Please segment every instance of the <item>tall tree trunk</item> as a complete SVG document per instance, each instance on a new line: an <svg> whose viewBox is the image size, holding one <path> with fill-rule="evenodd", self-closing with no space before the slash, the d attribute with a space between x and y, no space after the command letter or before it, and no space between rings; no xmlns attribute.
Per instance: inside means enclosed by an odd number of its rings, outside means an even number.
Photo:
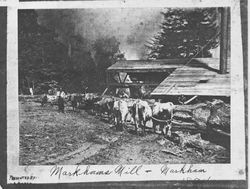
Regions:
<svg viewBox="0 0 250 189"><path fill-rule="evenodd" d="M72 48L71 43L68 43L68 55L71 59L72 55Z"/></svg>

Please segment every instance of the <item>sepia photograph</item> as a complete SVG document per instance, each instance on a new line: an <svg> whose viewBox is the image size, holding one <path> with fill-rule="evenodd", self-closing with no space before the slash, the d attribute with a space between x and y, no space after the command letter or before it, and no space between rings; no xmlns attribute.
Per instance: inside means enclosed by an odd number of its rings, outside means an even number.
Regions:
<svg viewBox="0 0 250 189"><path fill-rule="evenodd" d="M18 73L19 115L19 165L71 165L154 164L171 164L230 163L230 97L231 91L230 78L230 8L226 7L205 8L189 7L191 8L130 8L31 10L18 10Z"/></svg>
<svg viewBox="0 0 250 189"><path fill-rule="evenodd" d="M245 180L247 175L246 148L246 135L245 100L246 83L243 51L246 41L242 33L241 9L238 1L228 1L204 0L200 2L185 0L180 2L155 0L144 1L134 1L46 2L20 3L8 8L7 21L7 80L6 85L7 105L7 183L33 183L42 184L63 183L99 185L103 183L136 184L147 182L164 185L186 186L186 181L190 183L199 180L209 183L225 182L235 180L237 185Z"/></svg>

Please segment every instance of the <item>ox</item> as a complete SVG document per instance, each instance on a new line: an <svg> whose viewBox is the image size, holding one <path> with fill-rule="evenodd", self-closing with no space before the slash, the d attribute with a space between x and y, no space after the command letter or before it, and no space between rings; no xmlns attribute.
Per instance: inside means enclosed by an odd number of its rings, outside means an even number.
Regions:
<svg viewBox="0 0 250 189"><path fill-rule="evenodd" d="M138 133L138 127L142 127L143 131L143 135L145 135L146 123L146 122L151 120L152 114L152 110L149 105L148 102L141 100L137 100L133 105L131 110L133 119L134 119L135 127L135 131L137 135Z"/></svg>
<svg viewBox="0 0 250 189"><path fill-rule="evenodd" d="M129 111L128 107L127 102L121 99L114 101L113 112L115 120L115 125L117 130L121 130L122 132L124 124L129 113Z"/></svg>
<svg viewBox="0 0 250 189"><path fill-rule="evenodd" d="M86 109L92 109L92 111L94 107L94 103L102 99L96 94L94 93L86 93L84 96L84 101Z"/></svg>
<svg viewBox="0 0 250 189"><path fill-rule="evenodd" d="M159 125L160 127L161 132L165 135L166 133L166 129L168 126L168 129L167 136L171 136L171 123L173 116L173 112L175 108L175 105L171 102L164 103L156 102L155 102L153 106L153 114L152 118L153 124L154 132L156 132L156 126Z"/></svg>
<svg viewBox="0 0 250 189"><path fill-rule="evenodd" d="M115 92L116 96L118 96L120 98L130 98L131 94L130 89L128 88L117 88Z"/></svg>
<svg viewBox="0 0 250 189"><path fill-rule="evenodd" d="M108 121L109 119L109 122L112 117L112 113L114 105L114 98L112 97L103 97L102 99L96 102L95 101L94 107L97 114L99 113L101 115L103 112L104 114L107 113L108 115Z"/></svg>
<svg viewBox="0 0 250 189"><path fill-rule="evenodd" d="M41 106L44 106L48 101L47 95L45 94L44 94L41 101Z"/></svg>
<svg viewBox="0 0 250 189"><path fill-rule="evenodd" d="M71 103L73 110L74 112L76 109L80 110L78 109L82 101L82 96L78 94L72 94L68 97L70 98L68 99Z"/></svg>
<svg viewBox="0 0 250 189"><path fill-rule="evenodd" d="M41 106L43 106L47 103L48 103L52 106L56 104L57 104L57 96L55 95L48 95L44 94L41 101Z"/></svg>

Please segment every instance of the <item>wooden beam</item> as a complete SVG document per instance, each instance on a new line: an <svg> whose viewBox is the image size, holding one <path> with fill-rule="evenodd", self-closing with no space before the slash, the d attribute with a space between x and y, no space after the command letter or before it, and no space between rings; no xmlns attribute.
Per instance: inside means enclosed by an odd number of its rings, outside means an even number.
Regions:
<svg viewBox="0 0 250 189"><path fill-rule="evenodd" d="M158 84L154 83L156 84L152 83L109 83L109 86L126 87L133 86L140 86L144 85L149 86L157 86L160 84L156 83Z"/></svg>
<svg viewBox="0 0 250 189"><path fill-rule="evenodd" d="M126 72L126 75L123 81L124 84L127 78L128 74Z"/></svg>
<svg viewBox="0 0 250 189"><path fill-rule="evenodd" d="M228 8L221 8L221 26L220 43L220 73L222 74L226 74L227 72L228 54L228 50L229 46L228 42L229 38L228 31L230 30L229 25L229 20L230 8L226 7Z"/></svg>
<svg viewBox="0 0 250 189"><path fill-rule="evenodd" d="M185 102L184 103L185 105L189 103L198 97L197 95L195 96L194 96Z"/></svg>
<svg viewBox="0 0 250 189"><path fill-rule="evenodd" d="M108 72L106 72L106 85L108 86L110 82L109 75L111 74Z"/></svg>
<svg viewBox="0 0 250 189"><path fill-rule="evenodd" d="M119 72L115 74L119 76L118 77L121 84L122 83L121 76L120 78L120 73Z"/></svg>
<svg viewBox="0 0 250 189"><path fill-rule="evenodd" d="M101 96L104 96L108 89L108 86L104 91Z"/></svg>
<svg viewBox="0 0 250 189"><path fill-rule="evenodd" d="M160 67L155 69L153 68L141 68L135 69L137 68L132 68L126 69L128 68L122 68L112 69L106 70L106 72L115 73L123 72L130 73L148 73L153 72L151 73L161 72L159 73L170 71L172 72L172 70L178 68L182 66L177 66L179 67L173 67L167 68L161 67L160 69Z"/></svg>

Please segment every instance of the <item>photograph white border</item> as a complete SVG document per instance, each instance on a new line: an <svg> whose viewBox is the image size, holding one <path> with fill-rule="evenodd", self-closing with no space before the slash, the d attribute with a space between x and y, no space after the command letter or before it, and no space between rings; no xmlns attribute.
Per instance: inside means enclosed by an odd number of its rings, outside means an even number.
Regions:
<svg viewBox="0 0 250 189"><path fill-rule="evenodd" d="M8 32L7 35L7 179L7 183L51 183L92 182L115 181L140 181L171 180L246 180L245 124L244 109L243 64L240 9L240 2L237 0L228 1L230 0L184 0L180 1L172 0L165 1L161 0L132 0L130 1L77 1L43 2L22 2L10 5L8 8L7 27ZM174 173L170 171L166 174L160 173L164 166L168 166L169 170L179 170L185 164L172 164L164 165L160 164L152 165L142 165L138 174L126 174L118 175L114 170L119 165L91 165L89 170L104 171L110 170L112 173L108 175L75 175L71 176L61 175L61 179L57 175L51 176L50 172L55 166L19 166L19 118L18 95L18 32L17 27L18 9L63 9L96 8L133 8L157 7L230 7L231 13L231 164L195 164L191 165L193 170L203 170L206 172L194 173ZM67 173L74 172L76 168L80 168L83 172L86 168L86 165L66 165L62 167ZM132 169L134 165L125 165L127 170ZM191 166L187 163L186 167Z"/></svg>

